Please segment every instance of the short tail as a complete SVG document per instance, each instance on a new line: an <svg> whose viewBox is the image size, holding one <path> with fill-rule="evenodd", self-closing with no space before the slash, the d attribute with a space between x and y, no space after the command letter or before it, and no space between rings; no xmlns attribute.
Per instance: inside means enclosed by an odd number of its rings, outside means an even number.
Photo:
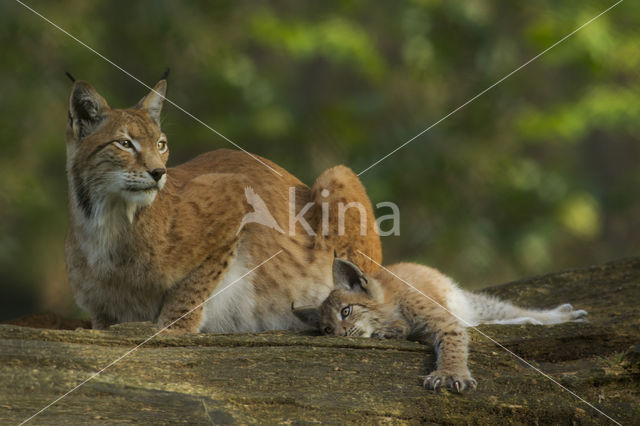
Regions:
<svg viewBox="0 0 640 426"><path fill-rule="evenodd" d="M364 187L356 174L350 169L344 166L336 166L324 171L316 180L311 189L311 201L315 202L311 210L309 223L314 227L317 235L314 246L318 249L327 248L335 252L337 256L354 263L366 274L370 275L379 270L379 266L382 262L382 251L380 239L371 202Z"/></svg>
<svg viewBox="0 0 640 426"><path fill-rule="evenodd" d="M517 306L509 302L503 301L495 297L480 293L472 293L464 291L464 296L467 301L469 309L469 319L470 325L485 324L555 324L573 321L586 321L587 312L583 310L574 310L572 305L568 304L562 304L553 309L548 310L528 309Z"/></svg>

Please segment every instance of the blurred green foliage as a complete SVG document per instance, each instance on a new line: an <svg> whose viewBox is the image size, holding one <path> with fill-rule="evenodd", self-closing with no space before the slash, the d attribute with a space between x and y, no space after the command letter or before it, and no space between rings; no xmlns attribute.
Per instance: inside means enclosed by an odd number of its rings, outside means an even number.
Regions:
<svg viewBox="0 0 640 426"><path fill-rule="evenodd" d="M613 0L545 0L535 1L461 0L277 2L223 1L75 1L53 2L30 0L29 5L149 85L154 83L166 66L172 66L168 97L248 150L271 159L310 184L322 170L340 162L361 171L612 4ZM433 264L472 288L533 274L638 254L640 246L640 144L640 2L626 1L360 177L375 202L395 201L401 209L401 236L384 238L385 261L410 260ZM76 312L65 278L63 244L66 225L65 126L70 85L64 70L92 83L114 107L132 106L147 91L139 84L19 4L7 1L0 3L0 300L0 318L46 309L69 315ZM166 105L164 127L172 147L171 165L229 144L172 106Z"/></svg>

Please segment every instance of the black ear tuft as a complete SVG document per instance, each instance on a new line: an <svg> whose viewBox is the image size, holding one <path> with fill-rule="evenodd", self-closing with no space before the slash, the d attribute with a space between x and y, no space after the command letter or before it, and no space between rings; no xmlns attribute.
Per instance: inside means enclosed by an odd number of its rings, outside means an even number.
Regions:
<svg viewBox="0 0 640 426"><path fill-rule="evenodd" d="M352 263L335 257L333 264L333 272L334 288L342 288L351 291L369 293L367 288L368 280L360 269Z"/></svg>
<svg viewBox="0 0 640 426"><path fill-rule="evenodd" d="M105 100L88 83L81 81L75 81L70 98L69 111L72 124L78 138L83 138L94 132L103 120L106 112L109 108Z"/></svg>
<svg viewBox="0 0 640 426"><path fill-rule="evenodd" d="M315 328L319 328L320 317L318 308L309 307L295 308L292 302L291 308L294 315L300 320L304 323L310 326Z"/></svg>
<svg viewBox="0 0 640 426"><path fill-rule="evenodd" d="M168 77L170 72L170 68L168 67L167 67L161 77L160 80L166 80Z"/></svg>
<svg viewBox="0 0 640 426"><path fill-rule="evenodd" d="M160 126L160 116L167 89L167 81L163 78L157 83L149 93L138 102L134 108L146 110L150 117L155 121L158 126Z"/></svg>
<svg viewBox="0 0 640 426"><path fill-rule="evenodd" d="M77 81L76 80L70 73L65 71L65 75L73 82Z"/></svg>

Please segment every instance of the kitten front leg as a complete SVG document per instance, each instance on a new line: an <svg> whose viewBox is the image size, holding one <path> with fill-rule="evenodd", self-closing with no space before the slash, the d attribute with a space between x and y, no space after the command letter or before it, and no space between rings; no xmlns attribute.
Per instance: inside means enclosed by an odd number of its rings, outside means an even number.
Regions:
<svg viewBox="0 0 640 426"><path fill-rule="evenodd" d="M427 389L437 390L441 387L445 387L449 390L459 392L467 389L472 390L476 388L477 384L476 380L472 377L467 365L468 349L468 337L465 329L456 319L450 318L445 327L436 328L434 345L437 357L436 364L436 370L432 372L425 378L424 385Z"/></svg>
<svg viewBox="0 0 640 426"><path fill-rule="evenodd" d="M408 335L409 331L408 324L404 321L398 320L385 325L385 326L375 331L370 336L374 338L385 339L399 339L404 338Z"/></svg>

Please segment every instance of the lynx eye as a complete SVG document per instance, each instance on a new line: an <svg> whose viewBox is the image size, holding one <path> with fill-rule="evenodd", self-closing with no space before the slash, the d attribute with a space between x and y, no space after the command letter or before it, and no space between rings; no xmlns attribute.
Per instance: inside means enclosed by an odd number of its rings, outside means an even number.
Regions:
<svg viewBox="0 0 640 426"><path fill-rule="evenodd" d="M325 334L331 334L333 331L333 327L329 326L326 326L323 331L324 331Z"/></svg>
<svg viewBox="0 0 640 426"><path fill-rule="evenodd" d="M129 140L125 139L123 140L115 141L116 145L125 150L134 150L134 146L132 142Z"/></svg>
<svg viewBox="0 0 640 426"><path fill-rule="evenodd" d="M345 306L341 311L341 315L343 319L348 317L350 315L351 311L351 306Z"/></svg>
<svg viewBox="0 0 640 426"><path fill-rule="evenodd" d="M166 152L167 148L168 148L167 141L163 140L159 140L157 143L157 148L160 153L162 153Z"/></svg>

